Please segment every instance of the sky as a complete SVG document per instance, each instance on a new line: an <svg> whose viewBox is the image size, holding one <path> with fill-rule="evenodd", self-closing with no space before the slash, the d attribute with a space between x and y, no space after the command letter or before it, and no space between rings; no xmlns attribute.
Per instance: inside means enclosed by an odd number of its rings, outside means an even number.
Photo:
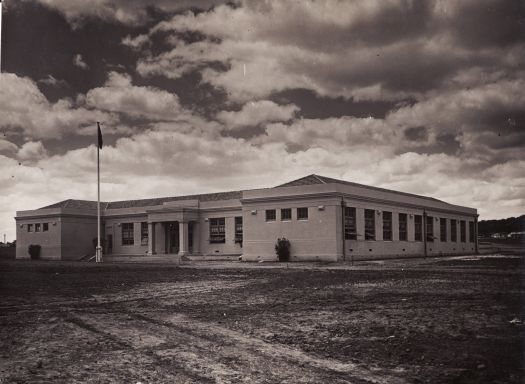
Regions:
<svg viewBox="0 0 525 384"><path fill-rule="evenodd" d="M18 210L31 210L66 199L96 200L96 121L101 121L104 143L101 155L101 200L106 201L270 187L313 173L360 183L434 197L451 203L477 208L482 221L525 214L525 2L518 0L450 0L420 1L398 0L238 1L190 0L3 0L0 90L0 234L15 239L15 215Z"/></svg>

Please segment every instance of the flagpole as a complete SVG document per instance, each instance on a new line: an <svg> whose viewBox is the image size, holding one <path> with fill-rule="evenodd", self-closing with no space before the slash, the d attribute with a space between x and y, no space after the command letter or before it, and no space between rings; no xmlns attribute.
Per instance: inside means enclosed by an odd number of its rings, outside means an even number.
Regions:
<svg viewBox="0 0 525 384"><path fill-rule="evenodd" d="M100 222L100 158L99 154L100 150L100 141L97 142L97 237L96 258L96 262L102 262L102 252L100 238L101 233ZM98 132L100 132L100 127L99 122L97 122Z"/></svg>

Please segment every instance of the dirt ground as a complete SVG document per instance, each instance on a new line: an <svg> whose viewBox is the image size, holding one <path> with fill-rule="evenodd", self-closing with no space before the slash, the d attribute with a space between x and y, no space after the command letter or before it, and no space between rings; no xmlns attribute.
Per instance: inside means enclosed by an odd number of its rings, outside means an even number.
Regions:
<svg viewBox="0 0 525 384"><path fill-rule="evenodd" d="M525 262L523 256L485 256L360 263L353 266L345 264L296 264L196 263L180 266L172 264L109 264L15 261L0 261L0 383L392 383L524 383Z"/></svg>

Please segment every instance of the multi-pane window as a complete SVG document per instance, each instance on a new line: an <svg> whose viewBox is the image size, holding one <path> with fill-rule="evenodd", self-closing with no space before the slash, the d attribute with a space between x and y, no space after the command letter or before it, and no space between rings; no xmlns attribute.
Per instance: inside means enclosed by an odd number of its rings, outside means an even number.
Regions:
<svg viewBox="0 0 525 384"><path fill-rule="evenodd" d="M426 238L427 242L432 242L434 241L433 230L433 222L434 218L431 216L427 216L426 219Z"/></svg>
<svg viewBox="0 0 525 384"><path fill-rule="evenodd" d="M447 240L447 222L446 218L440 218L440 241L442 242L446 242Z"/></svg>
<svg viewBox="0 0 525 384"><path fill-rule="evenodd" d="M27 227L27 231L29 232L33 232L33 224L28 224Z"/></svg>
<svg viewBox="0 0 525 384"><path fill-rule="evenodd" d="M375 210L373 210L365 209L365 240L375 240Z"/></svg>
<svg viewBox="0 0 525 384"><path fill-rule="evenodd" d="M401 213L399 215L399 240L402 241L407 241L407 214Z"/></svg>
<svg viewBox="0 0 525 384"><path fill-rule="evenodd" d="M122 245L134 245L134 223L123 223L121 224L122 232Z"/></svg>
<svg viewBox="0 0 525 384"><path fill-rule="evenodd" d="M392 239L392 212L383 212L383 240L391 241Z"/></svg>
<svg viewBox="0 0 525 384"><path fill-rule="evenodd" d="M470 221L469 222L469 242L474 243L475 241L475 229L474 222Z"/></svg>
<svg viewBox="0 0 525 384"><path fill-rule="evenodd" d="M457 220L453 219L451 219L451 242L457 242Z"/></svg>
<svg viewBox="0 0 525 384"><path fill-rule="evenodd" d="M35 232L41 232L41 225L40 223L36 223L35 226Z"/></svg>
<svg viewBox="0 0 525 384"><path fill-rule="evenodd" d="M344 227L345 239L348 240L356 240L357 238L356 227L356 208L350 207L345 207L344 223Z"/></svg>
<svg viewBox="0 0 525 384"><path fill-rule="evenodd" d="M141 222L141 245L148 245L148 236L149 238L148 224L147 222Z"/></svg>
<svg viewBox="0 0 525 384"><path fill-rule="evenodd" d="M308 208L306 207L300 207L302 208L297 208L297 219L300 220L307 220L308 218Z"/></svg>
<svg viewBox="0 0 525 384"><path fill-rule="evenodd" d="M211 218L209 219L210 227L210 243L225 243L225 218Z"/></svg>
<svg viewBox="0 0 525 384"><path fill-rule="evenodd" d="M45 232L49 230L49 228L48 223L43 223L43 231Z"/></svg>
<svg viewBox="0 0 525 384"><path fill-rule="evenodd" d="M283 208L285 209L281 209L281 220L284 221L288 221L292 219L292 212L291 208Z"/></svg>
<svg viewBox="0 0 525 384"><path fill-rule="evenodd" d="M415 215L414 218L414 235L415 241L421 241L423 240L422 221L422 216L420 215Z"/></svg>
<svg viewBox="0 0 525 384"><path fill-rule="evenodd" d="M243 218L241 217L235 217L235 242L242 242L243 238Z"/></svg>
<svg viewBox="0 0 525 384"><path fill-rule="evenodd" d="M466 222L463 220L461 220L460 223L460 236L461 242L466 242Z"/></svg>
<svg viewBox="0 0 525 384"><path fill-rule="evenodd" d="M270 210L266 210L266 221L275 221L276 219L276 210L274 209L268 209Z"/></svg>

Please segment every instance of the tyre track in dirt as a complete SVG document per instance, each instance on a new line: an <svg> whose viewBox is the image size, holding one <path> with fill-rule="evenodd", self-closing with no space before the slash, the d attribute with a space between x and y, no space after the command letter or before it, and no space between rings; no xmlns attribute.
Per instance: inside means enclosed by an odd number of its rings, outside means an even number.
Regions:
<svg viewBox="0 0 525 384"><path fill-rule="evenodd" d="M402 379L383 371L373 372L355 364L343 363L333 360L316 357L280 344L271 343L233 331L213 323L198 321L182 314L166 315L127 311L122 313L109 315L86 313L76 313L75 318L80 322L87 325L86 329L104 333L113 339L134 349L155 357L165 366L171 364L191 377L199 376L198 383L207 380L218 383L318 383L324 382L337 383L404 383Z"/></svg>

